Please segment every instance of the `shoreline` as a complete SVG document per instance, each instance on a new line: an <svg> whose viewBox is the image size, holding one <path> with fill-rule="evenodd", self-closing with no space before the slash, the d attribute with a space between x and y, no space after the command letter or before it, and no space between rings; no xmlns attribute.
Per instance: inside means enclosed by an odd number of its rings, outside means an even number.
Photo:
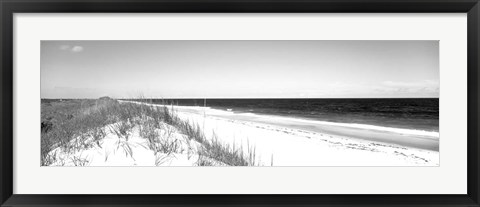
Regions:
<svg viewBox="0 0 480 207"><path fill-rule="evenodd" d="M255 122L261 124L267 124L282 127L340 136L345 136L350 138L392 144L426 150L439 151L439 132L428 131L412 129L406 129L362 124L342 123L322 121L313 120L272 115L264 115L249 113L238 113L216 109L210 107L192 106L180 106L145 103L140 103L155 106L166 107L180 113L188 113L196 115L203 115L215 117L248 122ZM122 102L139 103L134 101L119 101Z"/></svg>
<svg viewBox="0 0 480 207"><path fill-rule="evenodd" d="M322 130L315 130L315 126L294 126L290 124L278 124L278 119L272 120L277 123L272 125L271 121L262 120L261 115L239 118L241 116L227 113L215 114L219 111L205 110L205 116L202 107L184 107L168 106L169 110L174 110L180 118L198 126L202 129L207 137L217 137L224 142L245 148L255 147L259 157L257 162L265 165L280 166L419 166L439 166L439 152L435 150L406 146L395 143L385 142L385 133L379 133L378 136L384 136L377 140L356 138L350 134L357 135L362 131L367 135L372 134L372 130L345 130L345 127L331 126L327 129L322 125ZM422 139L415 145L422 144L422 140L429 145L434 145L439 142L433 138ZM136 102L134 103L160 107L163 105Z"/></svg>

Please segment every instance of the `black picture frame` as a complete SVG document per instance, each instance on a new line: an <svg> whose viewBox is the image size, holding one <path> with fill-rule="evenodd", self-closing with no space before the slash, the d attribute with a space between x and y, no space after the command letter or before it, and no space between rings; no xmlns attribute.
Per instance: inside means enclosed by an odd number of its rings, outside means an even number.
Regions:
<svg viewBox="0 0 480 207"><path fill-rule="evenodd" d="M163 206L321 206L366 206L381 205L410 206L480 206L479 195L479 142L480 132L478 120L479 116L479 50L480 46L479 35L480 5L478 0L340 0L333 1L329 0L86 0L82 1L74 0L0 0L1 18L1 43L0 60L2 68L1 73L1 88L0 93L2 122L0 129L0 142L1 146L0 161L0 200L1 206ZM13 13L115 13L117 12L138 13L153 13L157 12L180 13L194 12L205 13L209 12L216 13L314 13L318 12L343 13L467 13L468 36L468 176L467 194L463 195L385 195L325 195L165 195L40 195L24 195L12 193L13 187L13 110L14 106L13 97ZM450 176L446 179L456 179Z"/></svg>

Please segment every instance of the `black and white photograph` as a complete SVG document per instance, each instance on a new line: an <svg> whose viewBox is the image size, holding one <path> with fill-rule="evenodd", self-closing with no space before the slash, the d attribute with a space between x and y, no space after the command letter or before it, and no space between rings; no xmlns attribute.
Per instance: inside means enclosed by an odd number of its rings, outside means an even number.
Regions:
<svg viewBox="0 0 480 207"><path fill-rule="evenodd" d="M40 45L41 147L40 166L76 166L80 167L99 166L152 166L215 166L219 167L238 166L286 167L331 166L440 166L439 100L440 96L439 41L433 40L42 40Z"/></svg>

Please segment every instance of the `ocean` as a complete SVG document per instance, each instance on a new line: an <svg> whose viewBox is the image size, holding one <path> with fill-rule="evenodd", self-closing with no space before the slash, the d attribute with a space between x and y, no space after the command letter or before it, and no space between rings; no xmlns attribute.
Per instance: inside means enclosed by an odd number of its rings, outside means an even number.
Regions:
<svg viewBox="0 0 480 207"><path fill-rule="evenodd" d="M251 113L261 115L270 115L329 122L372 125L376 126L418 130L434 132L439 132L439 98L395 98L393 99L156 99L148 100L155 104L170 104L182 106L204 106L216 109L228 111L235 113Z"/></svg>

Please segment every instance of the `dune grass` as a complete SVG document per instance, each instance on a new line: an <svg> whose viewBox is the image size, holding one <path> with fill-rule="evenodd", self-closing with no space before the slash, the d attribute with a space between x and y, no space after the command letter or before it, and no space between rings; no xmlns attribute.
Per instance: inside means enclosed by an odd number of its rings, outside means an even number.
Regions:
<svg viewBox="0 0 480 207"><path fill-rule="evenodd" d="M223 165L238 166L255 165L255 149L250 147L245 150L241 147L232 146L221 142L216 136L209 139L205 136L198 124L190 123L179 118L173 109L163 106L152 106L136 103L121 103L116 100L108 98L103 98L96 100L70 100L62 102L42 103L41 159L41 165L46 166L59 162L52 150L60 147L64 152L73 153L96 146L101 147L101 142L107 133L115 134L120 140L118 145L123 148L126 154L133 158L132 150L128 143L133 128L138 126L140 136L148 140L148 148L158 155L158 163L161 163L162 156L180 152L181 147L179 140L171 138L175 132L183 134L189 140L194 140L201 145L197 150L199 157L197 165L202 166L215 165L219 164ZM88 165L87 161L72 155L71 160L76 166L83 166ZM145 98L135 101L148 102Z"/></svg>
<svg viewBox="0 0 480 207"><path fill-rule="evenodd" d="M160 112L163 116L163 122L173 126L179 130L183 134L187 135L188 138L202 144L201 150L199 152L200 157L204 157L215 160L221 163L232 166L253 166L258 164L255 161L255 148L249 146L247 150L243 150L242 146L238 147L221 142L215 134L208 140L198 124L192 123L181 119L176 115L174 110L164 106L161 107L153 107L155 111ZM205 166L208 165L206 159L201 159L199 165ZM148 100L142 101L148 103Z"/></svg>

